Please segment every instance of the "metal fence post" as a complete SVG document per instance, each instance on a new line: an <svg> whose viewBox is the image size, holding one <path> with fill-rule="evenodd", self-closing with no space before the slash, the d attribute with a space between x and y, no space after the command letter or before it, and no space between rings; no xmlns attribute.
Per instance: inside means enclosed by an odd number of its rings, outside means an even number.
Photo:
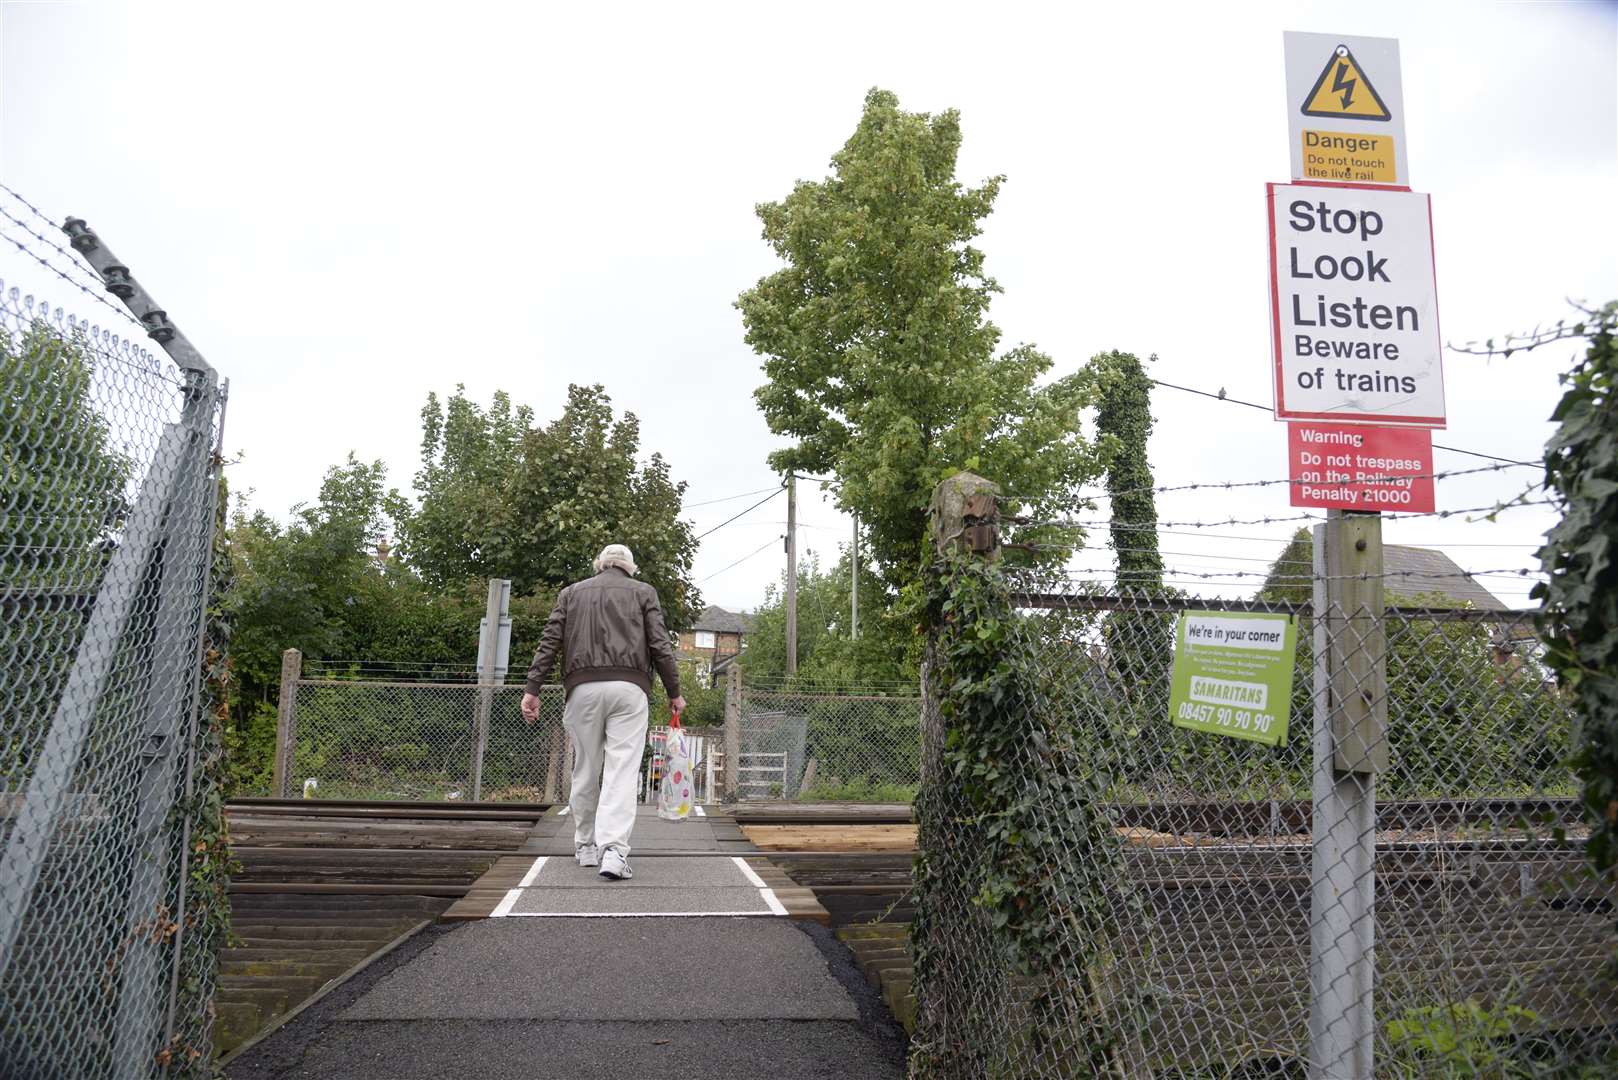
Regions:
<svg viewBox="0 0 1618 1080"><path fill-rule="evenodd" d="M1387 767L1385 630L1383 624L1383 557L1379 516L1330 510L1327 522L1314 528L1314 711L1310 969L1311 985L1309 1076L1313 1080L1356 1080L1373 1075L1375 1018L1373 1008L1376 814L1375 773Z"/></svg>
<svg viewBox="0 0 1618 1080"><path fill-rule="evenodd" d="M728 683L725 704L724 734L725 760L723 788L725 802L730 802L739 797L740 735L741 696L743 692L742 675L738 664L732 663L728 671Z"/></svg>
<svg viewBox="0 0 1618 1080"><path fill-rule="evenodd" d="M296 727L296 688L301 675L301 650L290 648L283 652L278 707L277 740L273 768L272 790L277 798L291 798L290 790L295 759Z"/></svg>
<svg viewBox="0 0 1618 1080"><path fill-rule="evenodd" d="M214 444L212 429L217 380L211 375L192 377L192 399L180 423L189 428L189 444L163 537L156 630L140 758L140 780L137 795L135 850L145 853L132 870L125 904L131 937L124 955L116 1033L117 1061L125 1076L143 1076L167 1025L158 1023L162 1005L152 992L164 943L179 930L174 911L164 905L169 811L177 794L175 770L181 753L191 751L189 737L196 723L201 685L200 650L213 522L213 500L207 486L216 482L210 459ZM209 511L201 523L179 511L194 499Z"/></svg>

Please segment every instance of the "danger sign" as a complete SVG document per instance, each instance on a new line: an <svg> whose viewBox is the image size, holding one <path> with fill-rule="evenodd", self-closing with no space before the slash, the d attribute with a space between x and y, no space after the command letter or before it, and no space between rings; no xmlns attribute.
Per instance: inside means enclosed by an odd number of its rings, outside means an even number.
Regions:
<svg viewBox="0 0 1618 1080"><path fill-rule="evenodd" d="M1277 418L1444 427L1446 421L1429 196L1362 185L1268 184L1275 409Z"/></svg>
<svg viewBox="0 0 1618 1080"><path fill-rule="evenodd" d="M1400 428L1296 422L1288 424L1288 448L1291 506L1348 510L1431 512L1435 510L1431 431L1423 428Z"/></svg>
<svg viewBox="0 0 1618 1080"><path fill-rule="evenodd" d="M1369 120L1385 122L1391 120L1391 113L1346 44L1340 43L1333 49L1301 109L1304 116Z"/></svg>
<svg viewBox="0 0 1618 1080"><path fill-rule="evenodd" d="M1398 40L1327 34L1289 32L1284 35L1289 125L1293 178L1303 180L1400 185L1409 184Z"/></svg>

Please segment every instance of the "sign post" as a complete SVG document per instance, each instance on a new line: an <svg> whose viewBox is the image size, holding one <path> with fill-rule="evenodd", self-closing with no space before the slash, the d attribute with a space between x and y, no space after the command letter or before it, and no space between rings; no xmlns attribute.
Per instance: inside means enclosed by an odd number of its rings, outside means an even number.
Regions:
<svg viewBox="0 0 1618 1080"><path fill-rule="evenodd" d="M1312 797L1310 1080L1375 1075L1374 1007L1376 775L1389 765L1380 510L1434 510L1431 428L1447 426L1429 197L1410 191L1398 41L1389 39L1289 32L1284 36L1292 183L1268 185L1275 418L1289 422L1288 459L1292 505L1328 508L1313 538L1314 709Z"/></svg>

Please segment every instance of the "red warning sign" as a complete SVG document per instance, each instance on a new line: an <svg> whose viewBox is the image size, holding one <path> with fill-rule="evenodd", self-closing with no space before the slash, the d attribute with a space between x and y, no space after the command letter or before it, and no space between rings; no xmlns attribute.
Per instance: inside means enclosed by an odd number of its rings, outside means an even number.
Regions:
<svg viewBox="0 0 1618 1080"><path fill-rule="evenodd" d="M1293 422L1288 424L1288 451L1291 501L1292 506L1367 511L1433 512L1435 508L1431 430L1423 428Z"/></svg>

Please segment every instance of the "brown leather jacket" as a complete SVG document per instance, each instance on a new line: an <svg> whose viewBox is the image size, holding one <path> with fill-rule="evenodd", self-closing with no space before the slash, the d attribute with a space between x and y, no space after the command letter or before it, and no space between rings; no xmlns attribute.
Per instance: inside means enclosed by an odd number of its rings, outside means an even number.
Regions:
<svg viewBox="0 0 1618 1080"><path fill-rule="evenodd" d="M654 665L670 698L679 696L678 668L655 589L615 567L564 588L557 597L527 676L526 692L537 693L548 677L560 653L562 660L562 681L567 692L580 683L598 681L628 681L650 693Z"/></svg>

